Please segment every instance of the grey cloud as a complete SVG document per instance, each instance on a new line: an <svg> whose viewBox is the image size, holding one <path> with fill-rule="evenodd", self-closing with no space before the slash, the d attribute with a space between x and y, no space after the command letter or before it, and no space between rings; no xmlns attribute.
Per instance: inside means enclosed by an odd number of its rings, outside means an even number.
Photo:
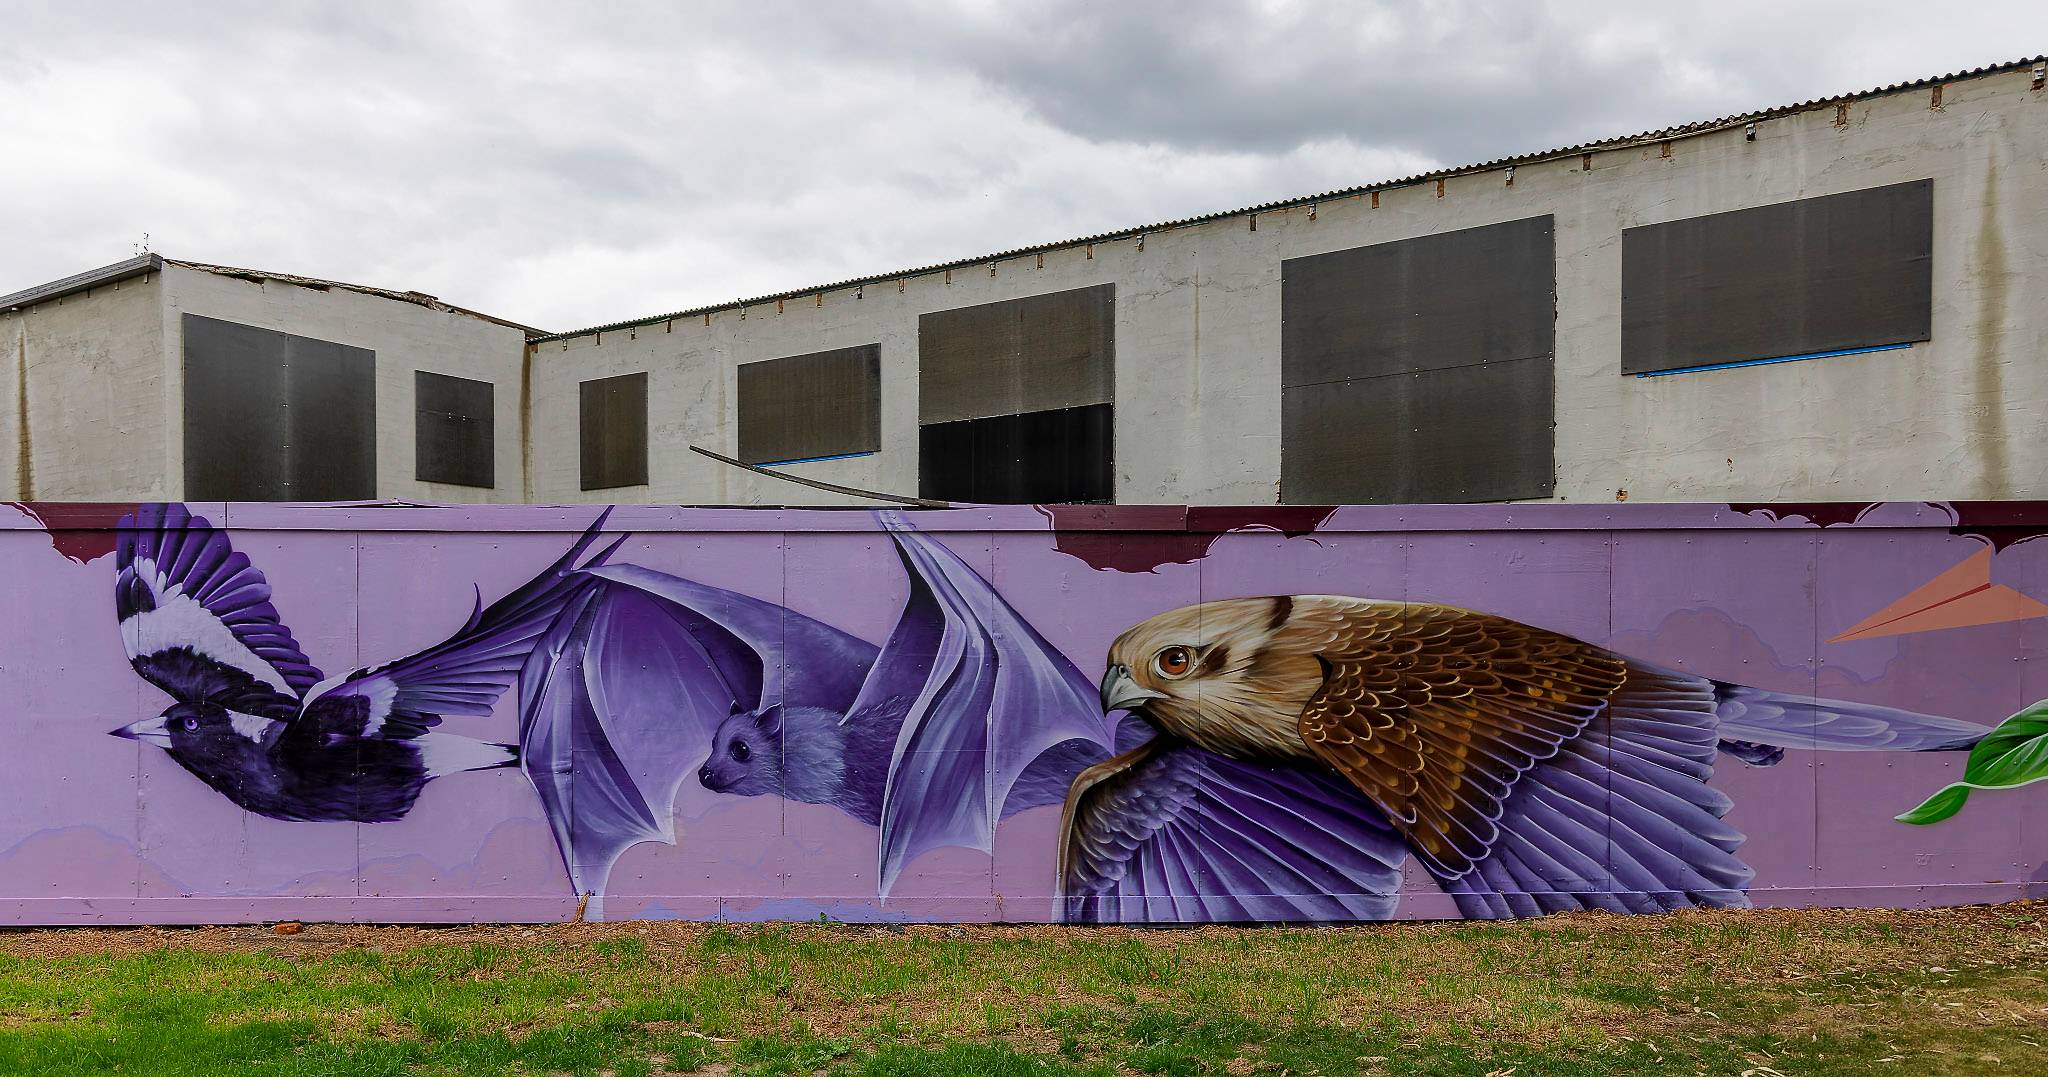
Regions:
<svg viewBox="0 0 2048 1077"><path fill-rule="evenodd" d="M834 38L928 63L965 65L1065 129L1096 139L1159 141L1178 146L1273 151L1324 138L1405 146L1445 161L1475 162L2015 58L1999 28L2042 22L2038 11L2022 3L1977 3L1932 26L1910 7L1831 0L1724 0L1718 4L1428 2L1290 3L1255 0L1143 0L1121 3L1064 0L1060 3L1005 5L982 17L962 17L946 4L912 4L928 21L908 35L850 11L831 26Z"/></svg>
<svg viewBox="0 0 2048 1077"><path fill-rule="evenodd" d="M1725 0L1718 5L1230 2L962 2L565 5L532 1L506 4L77 3L20 7L0 48L0 160L0 292L119 259L146 230L166 254L423 290L525 322L567 328L1298 195L2004 59L2033 5L1996 0L1926 18L1923 6Z"/></svg>

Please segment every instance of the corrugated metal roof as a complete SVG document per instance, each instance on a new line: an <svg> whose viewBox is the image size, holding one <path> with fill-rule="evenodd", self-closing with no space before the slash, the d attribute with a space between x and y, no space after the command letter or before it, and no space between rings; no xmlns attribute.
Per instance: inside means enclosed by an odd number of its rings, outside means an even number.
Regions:
<svg viewBox="0 0 2048 1077"><path fill-rule="evenodd" d="M0 312L24 308L151 272L161 272L166 266L238 278L256 282L271 281L317 289L335 289L378 297L472 317L519 330L531 339L545 334L543 330L441 302L437 297L418 292L405 292L288 274L172 259L151 253L34 287L0 298Z"/></svg>
<svg viewBox="0 0 2048 1077"><path fill-rule="evenodd" d="M698 307L531 338L533 344L661 323L672 319L694 317L830 291L864 286L1094 243L1104 243L1263 212L1309 206L1314 203L1549 160L1705 134L1735 126L1953 81L2018 70L2048 62L2048 55L2039 55L1992 65L1650 131L1416 174L1406 177L1058 241L1010 249L988 254Z"/></svg>

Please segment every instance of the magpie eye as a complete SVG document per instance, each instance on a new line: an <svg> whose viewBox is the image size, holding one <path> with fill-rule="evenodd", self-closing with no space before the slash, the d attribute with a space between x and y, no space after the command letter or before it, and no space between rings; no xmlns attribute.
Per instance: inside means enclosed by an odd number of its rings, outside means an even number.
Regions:
<svg viewBox="0 0 2048 1077"><path fill-rule="evenodd" d="M199 719L195 716L186 716L181 721L182 728L188 732L195 732L199 726Z"/></svg>
<svg viewBox="0 0 2048 1077"><path fill-rule="evenodd" d="M749 758L750 748L744 740L734 740L729 749L729 754L734 761L744 762Z"/></svg>
<svg viewBox="0 0 2048 1077"><path fill-rule="evenodd" d="M1185 675L1192 667L1192 656L1188 648L1179 646L1167 647L1159 652L1155 659L1155 666L1162 675L1169 677L1179 677Z"/></svg>

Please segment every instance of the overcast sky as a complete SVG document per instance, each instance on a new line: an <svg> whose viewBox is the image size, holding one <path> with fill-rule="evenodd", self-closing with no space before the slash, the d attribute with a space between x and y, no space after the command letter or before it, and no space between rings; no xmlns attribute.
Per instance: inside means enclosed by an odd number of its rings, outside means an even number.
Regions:
<svg viewBox="0 0 2048 1077"><path fill-rule="evenodd" d="M1283 198L1974 67L2048 50L2048 7L2039 0L1554 3L1133 2L631 3L70 3L9 3L0 40L0 294L131 256L145 233L159 254L423 291L544 329L568 329Z"/></svg>

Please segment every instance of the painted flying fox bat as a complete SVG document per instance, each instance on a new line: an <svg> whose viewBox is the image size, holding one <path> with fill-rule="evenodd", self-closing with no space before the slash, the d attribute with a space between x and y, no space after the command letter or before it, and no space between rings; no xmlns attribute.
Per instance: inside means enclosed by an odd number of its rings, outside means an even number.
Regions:
<svg viewBox="0 0 2048 1077"><path fill-rule="evenodd" d="M521 678L521 759L543 802L572 884L597 919L608 873L622 852L641 841L675 841L671 804L679 785L692 775L713 791L767 794L832 805L879 827L879 895L885 898L906 863L943 845L990 850L997 821L1024 808L1061 803L1075 773L1109 756L1116 724L1099 710L1093 685L956 554L893 512L878 513L910 578L910 595L890 635L878 646L775 604L640 566L604 565L586 573L599 582L562 612L533 653Z"/></svg>
<svg viewBox="0 0 2048 1077"><path fill-rule="evenodd" d="M1752 870L1735 854L1745 837L1723 820L1732 802L1708 784L1719 752L1768 766L1787 750L1967 750L1993 731L1984 726L1869 704L1783 694L1664 669L1577 639L1493 615L1444 606L1311 595L1222 600L1162 613L1128 630L1112 646L1100 696L1104 710L1128 709L1159 730L1158 736L1079 776L1068 800L1060 871L1068 916L1082 920L1158 920L1162 911L1205 919L1317 918L1299 895L1329 884L1327 864L1361 855L1371 862L1353 878L1391 904L1404 855L1412 852L1468 917L1487 918L1597 908L1623 913L1744 904Z"/></svg>

